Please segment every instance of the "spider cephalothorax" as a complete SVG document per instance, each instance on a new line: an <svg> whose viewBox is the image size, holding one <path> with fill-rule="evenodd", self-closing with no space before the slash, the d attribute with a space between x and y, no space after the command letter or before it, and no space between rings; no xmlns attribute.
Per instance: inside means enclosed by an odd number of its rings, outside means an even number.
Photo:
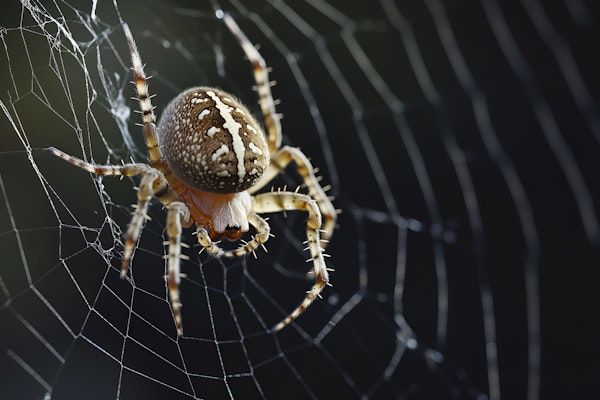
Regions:
<svg viewBox="0 0 600 400"><path fill-rule="evenodd" d="M230 16L219 13L238 40L248 58L252 62L263 115L268 133L267 137L249 110L231 94L212 87L194 87L179 94L167 106L157 127L140 55L127 25L123 27L129 44L139 102L144 122L143 126L150 159L150 164L99 165L88 163L54 148L49 148L54 154L79 167L98 175L142 176L137 196L138 202L126 235L121 276L125 276L137 240L140 235L151 197L155 197L168 208L166 232L168 236L168 287L178 334L182 335L179 294L182 228L195 225L199 244L214 256L240 256L254 251L269 239L270 226L259 214L301 209L308 213L307 240L316 281L302 303L271 330L277 331L296 319L317 297L329 280L323 252L335 225L336 212L320 184L308 159L299 149L281 145L281 128L272 97L265 62ZM310 195L279 190L254 195L283 170L291 161L295 162ZM235 250L225 251L214 241L223 238L237 240L252 226L256 229L255 237Z"/></svg>

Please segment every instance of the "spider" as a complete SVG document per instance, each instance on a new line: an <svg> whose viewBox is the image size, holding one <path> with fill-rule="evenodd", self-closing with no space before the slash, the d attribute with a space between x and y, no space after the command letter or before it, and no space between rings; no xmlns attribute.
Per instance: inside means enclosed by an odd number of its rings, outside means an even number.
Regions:
<svg viewBox="0 0 600 400"><path fill-rule="evenodd" d="M291 313L272 328L270 332L278 331L296 319L315 299L329 282L328 271L324 259L324 249L334 229L337 213L321 185L309 160L300 149L281 145L282 138L280 116L276 112L268 75L270 71L262 57L229 14L218 13L237 40L253 67L256 86L268 136L247 108L235 96L215 87L200 86L184 90L168 104L157 125L141 57L128 26L122 24L130 50L136 90L143 121L143 130L149 155L149 163L130 163L119 165L101 165L87 162L51 147L50 152L74 165L97 175L141 176L135 209L125 236L121 278L125 277L137 241L141 233L151 198L156 197L167 209L167 276L168 290L178 336L183 334L179 288L181 276L180 269L182 229L195 226L199 245L214 257L234 257L252 253L270 238L270 225L259 214L300 210L307 212L306 234L312 262L315 282L302 301ZM293 160L308 191L309 195L284 190L256 193L286 168ZM251 224L257 232L251 239L233 250L223 250L217 242L223 238L235 241L248 231Z"/></svg>

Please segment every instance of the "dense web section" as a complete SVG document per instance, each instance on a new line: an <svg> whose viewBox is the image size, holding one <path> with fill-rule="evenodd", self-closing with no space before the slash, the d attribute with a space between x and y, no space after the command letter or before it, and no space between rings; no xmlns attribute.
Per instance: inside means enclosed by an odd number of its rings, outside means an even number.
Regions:
<svg viewBox="0 0 600 400"><path fill-rule="evenodd" d="M3 1L0 16L0 238L0 397L8 399L269 398L423 398L486 399L589 398L600 392L598 257L600 234L598 214L600 153L598 5L581 0L379 1L301 0L170 2L50 1ZM126 280L119 279L124 236L139 180L95 176L59 160L46 150L50 145L94 163L146 162L147 156L138 114L123 23L129 24L146 66L157 115L178 92L192 85L213 85L234 93L258 116L251 66L216 11L229 11L272 68L273 93L282 103L284 144L301 147L317 167L342 213L328 249L332 286L297 320L275 335L268 330L298 304L312 283L305 245L305 213L269 216L274 237L254 256L221 261L201 252L192 230L184 232L182 297L184 337L178 338L165 282L165 210L154 200ZM291 167L273 185L295 188L302 180Z"/></svg>

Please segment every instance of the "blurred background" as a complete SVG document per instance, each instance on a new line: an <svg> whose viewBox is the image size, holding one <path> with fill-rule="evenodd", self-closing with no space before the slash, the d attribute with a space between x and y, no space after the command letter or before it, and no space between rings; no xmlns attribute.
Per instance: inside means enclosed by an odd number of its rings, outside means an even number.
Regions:
<svg viewBox="0 0 600 400"><path fill-rule="evenodd" d="M352 1L330 0L280 1L70 1L4 1L0 12L0 399L282 398L445 399L592 399L600 392L599 203L600 150L598 4L581 0L459 1ZM97 164L147 160L140 122L122 23L128 23L145 63L157 116L177 93L192 85L214 85L235 94L259 116L251 67L233 36L215 15L217 8L229 12L272 67L273 95L281 101L283 143L299 147L310 157L342 212L328 250L332 285L295 323L274 335L267 330L293 309L311 286L305 241L305 214L270 215L273 238L253 257L219 261L201 253L191 229L183 233L188 261L182 262L183 337L178 339L165 286L165 210L154 200L127 279L119 279L124 231L129 221L138 179L97 178L52 156L45 148L53 146ZM272 184L294 188L302 182L292 166Z"/></svg>

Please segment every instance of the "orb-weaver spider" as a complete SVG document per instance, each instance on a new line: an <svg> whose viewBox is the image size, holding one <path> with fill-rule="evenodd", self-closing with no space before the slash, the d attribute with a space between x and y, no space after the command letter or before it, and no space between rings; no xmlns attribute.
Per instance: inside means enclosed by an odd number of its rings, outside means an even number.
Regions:
<svg viewBox="0 0 600 400"><path fill-rule="evenodd" d="M53 153L70 163L97 175L143 176L137 194L137 205L126 234L121 276L125 277L135 245L140 235L152 195L168 209L166 230L168 237L168 287L178 334L183 335L179 298L181 243L182 228L196 226L197 237L201 246L214 256L232 257L252 253L270 237L270 226L259 214L297 210L308 212L307 241L313 264L315 283L300 305L271 330L278 331L299 316L319 295L329 280L323 250L334 229L337 213L316 176L309 160L299 149L287 146L282 147L280 118L276 111L265 61L231 17L221 12L220 16L237 39L253 66L259 100L268 133L268 138L260 125L245 106L232 95L216 88L203 86L187 89L174 98L166 108L157 126L140 55L128 26L123 25L130 50L137 94L143 119L143 129L151 163L131 163L120 165L98 165L86 162L54 148L49 148ZM292 160L308 189L309 195L281 190L255 194L282 171ZM248 231L251 224L256 230L256 235L248 242L233 250L225 251L215 242L222 238L237 240Z"/></svg>

